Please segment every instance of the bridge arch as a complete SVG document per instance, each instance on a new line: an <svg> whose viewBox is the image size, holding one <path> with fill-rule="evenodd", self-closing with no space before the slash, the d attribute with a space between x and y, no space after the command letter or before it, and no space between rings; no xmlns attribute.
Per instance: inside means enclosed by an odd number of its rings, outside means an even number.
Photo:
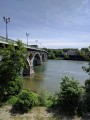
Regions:
<svg viewBox="0 0 90 120"><path fill-rule="evenodd" d="M42 61L41 57L39 53L35 53L35 55L33 57L33 65L36 66L37 65L41 65Z"/></svg>

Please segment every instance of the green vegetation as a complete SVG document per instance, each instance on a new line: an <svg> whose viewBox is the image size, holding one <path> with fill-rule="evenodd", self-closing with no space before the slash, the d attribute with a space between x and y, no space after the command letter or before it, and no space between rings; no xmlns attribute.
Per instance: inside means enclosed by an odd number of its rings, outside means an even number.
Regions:
<svg viewBox="0 0 90 120"><path fill-rule="evenodd" d="M10 96L7 101L6 104L12 105L16 104L17 100L18 100L18 96Z"/></svg>
<svg viewBox="0 0 90 120"><path fill-rule="evenodd" d="M49 107L53 104L52 101L51 97L45 89L41 90L38 94L39 107L40 106Z"/></svg>
<svg viewBox="0 0 90 120"><path fill-rule="evenodd" d="M46 52L50 53L48 55L48 59L58 59L71 60L84 60L89 61L90 59L90 52L89 51L90 47L88 48L82 48L81 50L70 48L72 49L44 49L48 51Z"/></svg>
<svg viewBox="0 0 90 120"><path fill-rule="evenodd" d="M29 90L22 90L18 95L17 97L11 97L8 101L8 103L13 105L14 109L21 111L26 112L32 108L32 107L39 106L50 107L52 103L50 97L47 93L46 90L41 91L37 94L33 92L32 92Z"/></svg>
<svg viewBox="0 0 90 120"><path fill-rule="evenodd" d="M79 82L73 79L70 79L67 77L63 78L62 77L62 82L59 84L61 85L60 88L60 92L58 93L57 104L59 108L60 109L64 111L64 112L77 113L78 113L80 106L83 100L83 97L85 93L84 88L79 85Z"/></svg>
<svg viewBox="0 0 90 120"><path fill-rule="evenodd" d="M25 61L26 57L26 51L22 43L23 42L18 41L17 43L17 47L15 48L13 44L8 44L10 45L6 48L5 46L1 51L0 49L0 54L2 57L2 59L0 63L0 97L2 101L5 99L7 99L9 96L18 94L22 88L23 84L23 81L21 77L20 76L22 69L25 65L26 59Z"/></svg>
<svg viewBox="0 0 90 120"><path fill-rule="evenodd" d="M38 98L35 94L30 91L26 90L24 90L19 94L18 99L14 106L15 109L18 110L25 112L26 112L32 108L33 107L37 105L38 103L38 99L36 98Z"/></svg>
<svg viewBox="0 0 90 120"><path fill-rule="evenodd" d="M90 77L89 79L85 81L85 89L86 91L84 105L85 103L85 110L86 112L90 112Z"/></svg>
<svg viewBox="0 0 90 120"><path fill-rule="evenodd" d="M48 56L49 59L55 59L55 53L54 55L53 51L50 51L49 55Z"/></svg>
<svg viewBox="0 0 90 120"><path fill-rule="evenodd" d="M85 103L85 110L86 112L90 112L90 78L86 80L85 83L85 89L86 93L85 94L85 98L84 103L85 101L84 105ZM89 76L90 74L90 61L87 68L85 65L83 68L84 72L85 70L87 74L88 73Z"/></svg>

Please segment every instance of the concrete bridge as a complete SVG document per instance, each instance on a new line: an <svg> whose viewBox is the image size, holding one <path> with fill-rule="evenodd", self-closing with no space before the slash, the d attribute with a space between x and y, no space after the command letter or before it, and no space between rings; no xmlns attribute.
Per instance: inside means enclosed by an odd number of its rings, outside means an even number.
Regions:
<svg viewBox="0 0 90 120"><path fill-rule="evenodd" d="M47 51L44 50L37 47L38 46L34 47L29 45L24 44L24 46L27 50L28 51L30 52L30 55L27 59L26 57L26 62L28 67L26 68L24 68L23 73L23 75L29 75L34 73L33 65L34 66L43 64L41 63L44 62L47 60ZM13 45L16 45L16 41L11 39L8 39L8 42L5 37L0 36L0 48L3 44L7 45L11 42L15 44Z"/></svg>

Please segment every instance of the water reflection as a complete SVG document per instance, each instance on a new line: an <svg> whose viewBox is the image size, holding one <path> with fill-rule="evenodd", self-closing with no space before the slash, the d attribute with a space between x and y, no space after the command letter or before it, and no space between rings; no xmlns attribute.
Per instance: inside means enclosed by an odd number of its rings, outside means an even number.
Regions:
<svg viewBox="0 0 90 120"><path fill-rule="evenodd" d="M34 69L35 73L44 73L45 72L47 67L47 63L45 61L44 64L43 62L41 66L35 66Z"/></svg>
<svg viewBox="0 0 90 120"><path fill-rule="evenodd" d="M24 88L35 91L38 91L40 88L41 83L42 85L43 76L38 74L32 74L34 75L24 77Z"/></svg>

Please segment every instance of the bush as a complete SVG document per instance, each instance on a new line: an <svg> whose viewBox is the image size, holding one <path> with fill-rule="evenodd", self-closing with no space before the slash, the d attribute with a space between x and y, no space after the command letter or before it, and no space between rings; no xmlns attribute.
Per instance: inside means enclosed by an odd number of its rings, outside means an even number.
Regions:
<svg viewBox="0 0 90 120"><path fill-rule="evenodd" d="M7 104L13 105L16 104L16 103L18 99L18 97L16 96L12 96L8 99Z"/></svg>
<svg viewBox="0 0 90 120"><path fill-rule="evenodd" d="M52 105L52 100L50 96L45 89L41 91L38 93L39 104L40 106L49 107Z"/></svg>
<svg viewBox="0 0 90 120"><path fill-rule="evenodd" d="M90 93L90 79L89 79L85 81L85 85L86 93Z"/></svg>
<svg viewBox="0 0 90 120"><path fill-rule="evenodd" d="M18 110L25 112L26 112L34 106L36 106L38 102L37 103L38 99L37 96L30 91L28 90L24 90L19 94L19 98L14 106L15 109Z"/></svg>
<svg viewBox="0 0 90 120"><path fill-rule="evenodd" d="M63 110L65 112L76 113L80 110L81 104L82 100L83 102L84 91L83 87L80 86L77 80L76 82L74 79L70 79L67 77L64 78L62 78L62 82L60 83L61 85L60 92L58 94L58 102L57 102L59 106L59 108Z"/></svg>
<svg viewBox="0 0 90 120"><path fill-rule="evenodd" d="M90 112L90 79L89 79L85 81L85 88L86 92L85 97L85 104L86 112Z"/></svg>
<svg viewBox="0 0 90 120"><path fill-rule="evenodd" d="M8 84L7 92L8 96L12 95L16 95L19 94L22 88L23 84L23 79L21 77L17 77L14 81L10 81Z"/></svg>

